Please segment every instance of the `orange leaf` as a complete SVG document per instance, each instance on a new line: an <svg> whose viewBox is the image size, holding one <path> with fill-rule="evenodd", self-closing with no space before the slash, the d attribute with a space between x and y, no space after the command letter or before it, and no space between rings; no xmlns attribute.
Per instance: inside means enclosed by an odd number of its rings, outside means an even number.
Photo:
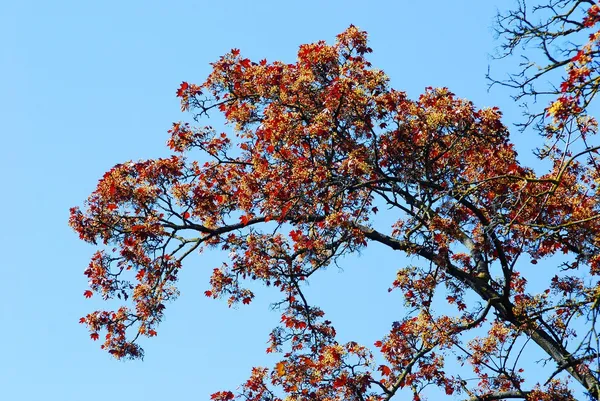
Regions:
<svg viewBox="0 0 600 401"><path fill-rule="evenodd" d="M249 215L244 215L240 217L240 220L243 225L247 225L250 220L251 220L251 216Z"/></svg>
<svg viewBox="0 0 600 401"><path fill-rule="evenodd" d="M278 376L283 377L285 374L285 364L282 362L278 362L275 367Z"/></svg>

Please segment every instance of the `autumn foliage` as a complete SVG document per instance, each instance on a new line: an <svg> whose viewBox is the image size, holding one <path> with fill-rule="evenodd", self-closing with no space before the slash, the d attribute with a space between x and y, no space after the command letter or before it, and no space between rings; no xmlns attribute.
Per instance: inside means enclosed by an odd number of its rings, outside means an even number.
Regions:
<svg viewBox="0 0 600 401"><path fill-rule="evenodd" d="M484 400L515 399L574 401L573 391L584 391L597 400L600 392L597 332L600 264L599 177L595 118L589 114L591 79L597 72L599 6L588 4L581 24L593 33L568 62L560 91L542 112L547 144L543 155L552 167L542 174L520 163L498 108L480 109L444 88L429 88L416 100L391 87L384 72L371 67L366 33L351 25L332 45L322 42L300 46L296 63L250 61L236 48L214 63L211 75L201 84L183 82L177 92L184 110L192 112L197 120L210 113L222 113L233 133L179 122L172 125L168 145L174 152L170 158L118 164L104 175L83 209L72 208L70 223L83 240L99 246L85 272L91 286L83 295L122 299L124 305L115 311L95 311L82 318L92 339L117 358L140 358L139 336L154 337L169 301L177 297L176 279L186 257L209 247L228 251L228 262L214 269L206 296L226 299L230 305L251 303L255 295L244 284L255 280L280 289L281 324L272 331L267 352L282 355L274 367L255 367L237 392L223 391L212 394L212 400L386 400L397 396L423 400L429 391L436 398ZM375 344L338 343L332 322L303 294L303 283L317 271L375 242L414 257L415 265L399 266L390 290L404 294L404 318L394 322ZM546 367L527 372L529 351L541 356ZM372 221L379 208L392 218L378 227ZM191 158L200 152L206 163Z"/></svg>

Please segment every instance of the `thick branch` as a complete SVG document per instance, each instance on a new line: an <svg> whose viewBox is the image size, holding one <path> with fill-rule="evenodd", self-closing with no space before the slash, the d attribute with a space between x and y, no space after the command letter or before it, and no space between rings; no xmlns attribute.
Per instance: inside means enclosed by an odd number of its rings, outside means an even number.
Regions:
<svg viewBox="0 0 600 401"><path fill-rule="evenodd" d="M465 401L490 401L494 400L515 399L526 399L530 393L529 391L510 391L506 392L499 392L485 395L481 396L473 396Z"/></svg>
<svg viewBox="0 0 600 401"><path fill-rule="evenodd" d="M473 277L432 251L414 244L399 240L368 227L357 225L367 238L385 245L395 250L400 250L421 256L443 268L452 276L468 286L486 301L491 303L500 318L525 331L535 343L551 357L559 366L568 366L564 369L591 393L596 400L599 396L600 382L589 373L581 372L578 368L581 363L572 356L563 345L558 342L548 333L540 327L532 324L528 320L514 314L514 305L486 283Z"/></svg>

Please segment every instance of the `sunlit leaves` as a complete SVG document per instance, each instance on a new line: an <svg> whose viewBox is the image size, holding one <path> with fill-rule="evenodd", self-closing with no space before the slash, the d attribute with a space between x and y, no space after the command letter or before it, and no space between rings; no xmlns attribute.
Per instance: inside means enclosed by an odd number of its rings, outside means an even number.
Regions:
<svg viewBox="0 0 600 401"><path fill-rule="evenodd" d="M480 109L445 88L427 88L416 100L390 87L385 73L371 67L366 33L351 25L332 45L322 41L300 47L296 63L250 61L236 48L212 64L212 72L203 84L182 83L177 91L183 109L191 111L198 120L212 112L224 115L227 133L178 121L169 131L168 147L176 154L170 158L119 164L104 175L83 209L72 208L70 223L83 240L99 246L85 272L90 288L83 293L88 299L93 293L125 304L115 311L95 311L81 319L95 341L105 336L101 346L117 358L142 358L138 337L156 337L167 303L177 297L176 279L186 257L210 247L224 252L224 263L212 269L205 297L225 299L230 307L248 305L254 300L253 281L280 291L272 306L281 314L280 323L270 334L267 352L281 354L273 368L255 368L236 394L226 390L212 394L212 400L278 401L281 393L294 400L387 400L406 391L417 401L432 387L442 394L501 400L501 394L544 400L544 391L567 401L570 391L549 372L549 385L523 390L521 347L533 342L555 363L590 390L598 378L588 362L595 352L591 345L592 329L584 336L589 347L569 348L576 319L594 321L600 293L597 283L557 270L554 278L531 289L531 273L552 255L563 254L570 258L563 269L600 274L597 185L600 176L575 158L556 162L545 175L521 165L498 108ZM364 248L373 241L414 257L414 266L399 266L389 292L399 291L405 304L373 305L374 311L388 313L392 327L375 342L376 354L354 341L340 343L331 320L303 294L304 284L323 269ZM548 111L556 120L580 113L579 103L560 102ZM470 376L469 384L452 371L447 358L458 358L461 373ZM585 53L572 63L581 63L591 54ZM203 162L189 160L199 153ZM564 96L573 96L567 84Z"/></svg>

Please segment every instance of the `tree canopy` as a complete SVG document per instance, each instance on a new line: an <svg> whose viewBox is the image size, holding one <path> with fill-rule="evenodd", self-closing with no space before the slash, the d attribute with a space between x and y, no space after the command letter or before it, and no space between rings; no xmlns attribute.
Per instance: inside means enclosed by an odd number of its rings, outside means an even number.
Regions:
<svg viewBox="0 0 600 401"><path fill-rule="evenodd" d="M215 62L206 81L199 84L183 82L177 91L183 110L190 112L198 123L210 113L222 113L233 132L183 122L173 123L168 142L172 157L119 164L104 175L82 209L71 208L70 224L83 240L99 246L85 272L91 286L83 295L123 300L117 310L95 311L82 318L93 340L103 339L101 347L117 358L142 358L138 337L155 337L168 302L178 295L176 280L186 257L209 247L228 251L228 261L213 271L206 297L225 298L230 305L251 303L255 296L246 283L256 281L280 289L281 297L273 301L281 312L281 324L272 330L267 352L282 355L273 367L256 367L237 393L222 391L212 395L212 400L389 400L409 390L415 400L425 399L425 387L438 387L443 395L474 400L574 400L573 390L582 389L594 400L600 397L598 318L600 295L600 221L597 122L589 110L599 85L598 68L600 7L592 1L552 0L530 12L523 1L516 10L499 16L497 26L506 56L525 48L531 58L507 79L493 82L515 87L518 100L543 95L549 100L538 110L527 109L526 126L534 124L542 134L537 156L550 161L551 168L542 174L520 162L498 108L479 108L444 88L429 88L416 100L391 87L385 73L370 66L367 33L351 25L330 45L323 41L300 46L296 63L251 61L235 48ZM390 288L404 295L403 316L374 344L338 343L334 326L303 292L305 282L315 273L374 242L417 258L415 265L401 266ZM524 368L530 348L544 353L544 368L531 372ZM530 286L538 269L554 272L548 282ZM386 225L373 217L385 208ZM564 76L551 74L566 67ZM197 161L196 153L209 161Z"/></svg>

